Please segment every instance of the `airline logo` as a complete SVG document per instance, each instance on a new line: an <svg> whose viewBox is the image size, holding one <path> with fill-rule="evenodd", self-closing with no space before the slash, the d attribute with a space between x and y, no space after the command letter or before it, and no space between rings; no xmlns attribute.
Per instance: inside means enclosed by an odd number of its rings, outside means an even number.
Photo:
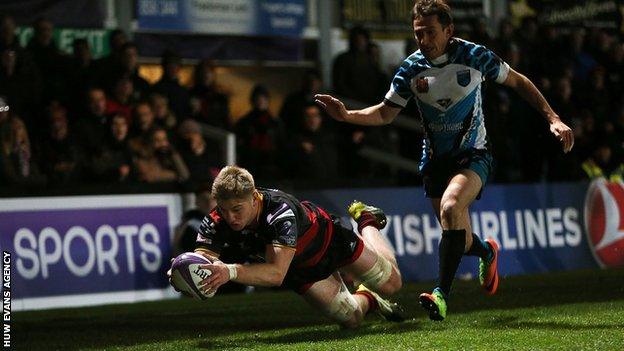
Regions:
<svg viewBox="0 0 624 351"><path fill-rule="evenodd" d="M603 267L615 267L624 266L624 184L620 182L610 182L605 179L596 179L590 186L587 193L585 203L585 219L586 231L590 247L595 258L599 265Z"/></svg>

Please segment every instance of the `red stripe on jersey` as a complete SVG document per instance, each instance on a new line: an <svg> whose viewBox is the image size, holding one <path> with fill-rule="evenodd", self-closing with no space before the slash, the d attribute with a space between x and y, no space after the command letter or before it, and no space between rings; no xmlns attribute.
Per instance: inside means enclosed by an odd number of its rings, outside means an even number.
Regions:
<svg viewBox="0 0 624 351"><path fill-rule="evenodd" d="M296 266L301 268L315 266L325 254L333 236L333 222L330 216L321 208L317 208L322 217L324 217L327 221L327 227L325 231L325 235L323 239L323 245L321 249L314 256ZM315 234L310 236L312 237L317 234L316 232L318 229L318 219L314 222L316 225L316 229L314 233L310 233L312 228L305 233L304 237L309 234ZM309 238L308 243L310 239Z"/></svg>
<svg viewBox="0 0 624 351"><path fill-rule="evenodd" d="M221 218L221 217L217 210L215 209L216 210L211 211L209 215L216 225L217 224L220 222Z"/></svg>
<svg viewBox="0 0 624 351"><path fill-rule="evenodd" d="M303 236L297 239L296 252L296 256L304 252L303 248L304 249L312 240L317 235L319 227L319 222L318 222L316 213L308 208L305 204L303 207L311 223L310 228L305 232Z"/></svg>

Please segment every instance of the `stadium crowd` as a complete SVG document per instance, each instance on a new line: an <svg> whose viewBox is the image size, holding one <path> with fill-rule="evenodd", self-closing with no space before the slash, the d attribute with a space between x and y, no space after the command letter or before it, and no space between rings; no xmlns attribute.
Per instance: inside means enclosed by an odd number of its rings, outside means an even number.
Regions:
<svg viewBox="0 0 624 351"><path fill-rule="evenodd" d="M73 186L79 184L179 184L192 189L198 184L211 181L225 163L221 145L205 137L205 126L221 128L236 133L239 164L252 172L261 184L285 182L315 186L366 185L420 185L420 178L362 158L358 152L363 146L372 146L416 160L420 158L422 134L389 127L366 128L337 123L325 116L311 98L325 87L317 70L303 72L301 89L286 97L278 115L270 112L271 87L256 85L250 96L251 110L243 116L232 116L230 112L231 91L218 84L214 63L208 59L196 63L192 86L181 86L178 76L182 63L176 52L166 50L161 57L163 76L153 86L139 75L139 48L120 30L113 31L110 38L111 55L96 60L92 58L88 42L82 38L74 40L72 56L61 53L52 38L53 23L45 18L33 22L34 36L25 48L19 45L15 34L16 24L10 16L0 18L0 187L15 189L42 189L47 186ZM476 24L472 33L458 36L490 47L507 62L534 80L566 124L573 126L576 144L571 154L564 156L541 117L506 87L489 82L485 87L483 107L495 161L494 182L570 181L604 176L620 180L624 174L624 44L622 36L595 29L542 27L533 19L527 17L516 30L509 21L503 21L496 36L490 36L484 26ZM381 65L379 48L361 27L350 31L349 50L336 57L333 69L333 91L336 95L366 104L379 103L388 88L393 72L386 72ZM417 119L418 108L412 103L403 113ZM415 51L413 40L407 40L406 51Z"/></svg>

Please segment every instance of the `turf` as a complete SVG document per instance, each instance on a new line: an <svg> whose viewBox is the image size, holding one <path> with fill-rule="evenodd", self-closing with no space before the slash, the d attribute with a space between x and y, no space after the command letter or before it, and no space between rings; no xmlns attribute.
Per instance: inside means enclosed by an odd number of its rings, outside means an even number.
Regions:
<svg viewBox="0 0 624 351"><path fill-rule="evenodd" d="M14 349L21 350L309 350L618 350L624 350L624 269L613 270L569 272L535 276L511 277L502 280L498 294L492 298L483 295L474 281L456 282L447 320L443 322L431 322L417 304L417 293L430 289L432 284L409 284L394 298L404 305L411 319L399 324L387 322L372 314L358 330L344 330L326 320L320 313L307 306L297 295L287 292L263 292L245 295L222 295L205 302L186 299L74 309L22 312L13 314L12 339Z"/></svg>

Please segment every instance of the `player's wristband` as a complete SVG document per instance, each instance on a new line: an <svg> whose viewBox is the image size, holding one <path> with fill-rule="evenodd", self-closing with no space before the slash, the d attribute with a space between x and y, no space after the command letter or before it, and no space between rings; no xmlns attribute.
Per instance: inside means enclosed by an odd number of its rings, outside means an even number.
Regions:
<svg viewBox="0 0 624 351"><path fill-rule="evenodd" d="M235 264L226 264L226 268L227 267L229 272L229 276L230 280L233 280L237 278L237 269Z"/></svg>

